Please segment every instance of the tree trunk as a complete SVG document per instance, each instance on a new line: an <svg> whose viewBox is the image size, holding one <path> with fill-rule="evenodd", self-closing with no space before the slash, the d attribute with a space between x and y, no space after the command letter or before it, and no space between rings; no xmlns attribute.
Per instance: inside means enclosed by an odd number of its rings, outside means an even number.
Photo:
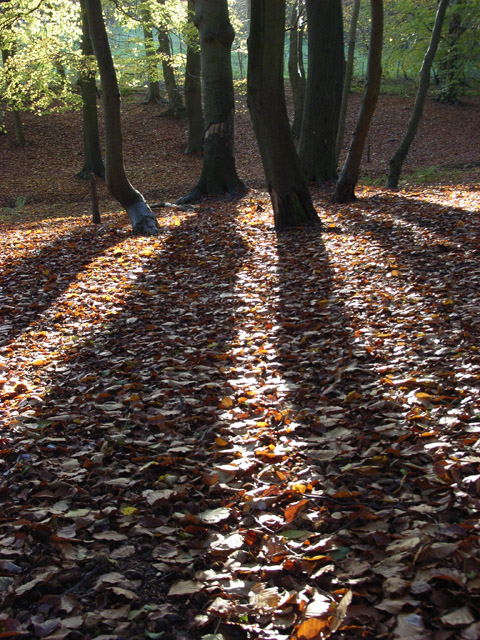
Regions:
<svg viewBox="0 0 480 640"><path fill-rule="evenodd" d="M101 78L104 110L104 118L106 153L106 184L113 197L117 199L126 210L131 222L134 232L145 235L156 235L159 229L156 218L142 196L130 183L126 175L123 160L123 149L121 125L120 94L112 57L102 13L101 0L85 0L85 5L92 44L98 64Z"/></svg>
<svg viewBox="0 0 480 640"><path fill-rule="evenodd" d="M343 23L341 0L307 0L308 56L308 71L304 110L299 145L299 154L301 165L308 182L316 181L323 183L337 179L336 162L336 143L343 86L344 68Z"/></svg>
<svg viewBox="0 0 480 640"><path fill-rule="evenodd" d="M398 183L405 158L416 135L423 112L425 101L430 83L430 72L440 39L446 11L450 0L440 0L438 6L434 25L431 36L430 42L423 61L420 76L420 81L413 110L403 139L395 153L390 160L390 169L387 184L387 188L394 189L398 188Z"/></svg>
<svg viewBox="0 0 480 640"><path fill-rule="evenodd" d="M333 202L343 203L352 202L356 199L355 192L355 187L357 183L362 155L372 119L374 114L380 90L382 68L381 64L383 35L383 0L370 0L371 12L371 28L367 69L366 85L360 106L356 125L347 157L333 195Z"/></svg>
<svg viewBox="0 0 480 640"><path fill-rule="evenodd" d="M343 88L342 93L342 98L336 144L336 166L338 163L343 143L345 128L348 103L353 74L356 39L356 35L360 5L360 0L354 0L350 25L347 61Z"/></svg>
<svg viewBox="0 0 480 640"><path fill-rule="evenodd" d="M149 104L153 103L160 104L163 102L160 92L160 88L157 73L157 55L153 36L153 32L151 22L151 16L148 11L144 11L142 17L144 22L143 26L144 44L146 61L147 79L147 94L142 104Z"/></svg>
<svg viewBox="0 0 480 640"><path fill-rule="evenodd" d="M80 76L82 103L83 142L84 152L84 164L82 170L76 175L81 178L89 179L91 173L104 179L105 175L105 169L102 158L99 136L97 106L97 92L93 62L94 54L89 31L88 21L85 8L84 0L81 0L80 5L82 17L82 36L81 49L83 58Z"/></svg>
<svg viewBox="0 0 480 640"><path fill-rule="evenodd" d="M178 203L192 202L207 194L214 195L233 194L245 187L236 173L234 153L234 94L231 61L231 47L234 37L234 31L229 20L227 0L195 0L195 22L199 30L201 53L202 85L205 125L203 168L199 181L194 189L184 197L179 199Z"/></svg>
<svg viewBox="0 0 480 640"><path fill-rule="evenodd" d="M187 41L187 56L185 76L185 104L188 127L188 136L185 154L203 151L204 129L204 122L202 110L201 79L201 69L200 46L198 35L193 23L194 9L194 4L193 0L189 0L188 5L188 31L186 39Z"/></svg>
<svg viewBox="0 0 480 640"><path fill-rule="evenodd" d="M26 139L24 134L24 130L21 118L21 114L19 110L15 109L12 112L14 123L15 134L15 138L16 144L22 147L26 147Z"/></svg>
<svg viewBox="0 0 480 640"><path fill-rule="evenodd" d="M259 146L267 184L273 207L275 228L279 231L291 228L319 223L318 215L313 206L308 188L299 163L289 124L285 100L283 74L285 15L285 0L256 0L251 6L250 36L248 40L248 74L247 86L248 104L253 125Z"/></svg>
<svg viewBox="0 0 480 640"><path fill-rule="evenodd" d="M299 139L300 135L305 98L306 84L305 70L303 64L303 29L300 25L301 18L299 7L299 0L295 0L291 12L291 25L289 33L289 51L288 66L289 78L292 90L294 110L294 117L292 127L292 133L295 139Z"/></svg>
<svg viewBox="0 0 480 640"><path fill-rule="evenodd" d="M449 27L448 32L445 38L445 45L438 64L439 68L439 76L441 88L437 96L437 101L448 104L456 104L460 95L465 82L464 67L464 57L459 50L459 40L467 28L462 19L462 6L465 5L465 0L451 0L450 3L454 8L449 20Z"/></svg>
<svg viewBox="0 0 480 640"><path fill-rule="evenodd" d="M171 114L176 118L180 118L184 116L185 112L180 91L177 85L174 71L172 65L172 51L167 26L164 22L158 25L158 34L159 50L162 55L162 67L164 80L168 98L169 106L165 115ZM161 0L161 5L165 4L165 0Z"/></svg>
<svg viewBox="0 0 480 640"><path fill-rule="evenodd" d="M19 109L12 108L12 113L14 122L15 136L16 136L15 141L17 145L24 147L26 146L26 138L25 138L23 126ZM11 50L2 48L2 61L5 68L8 60L12 54ZM7 69L6 73L7 79L7 83L8 81L9 73Z"/></svg>

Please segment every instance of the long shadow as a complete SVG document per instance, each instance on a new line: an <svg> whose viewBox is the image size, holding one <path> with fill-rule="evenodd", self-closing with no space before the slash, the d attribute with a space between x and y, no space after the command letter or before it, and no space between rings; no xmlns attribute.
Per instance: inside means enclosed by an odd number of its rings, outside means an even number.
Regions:
<svg viewBox="0 0 480 640"><path fill-rule="evenodd" d="M25 553L33 558L38 552L60 569L67 553L74 567L68 587L78 599L78 611L119 607L125 600L109 590L95 594L90 583L100 575L116 568L127 573L124 580L134 579L142 602L163 602L172 583L206 566L203 535L185 532L185 545L177 546L176 527L186 527L182 514L194 514L209 507L203 500L195 470L207 466L216 432L219 408L230 391L223 370L239 303L234 291L236 275L250 249L236 231L234 204L228 211L203 210L180 223L165 240L163 247L157 243L142 252L143 265L130 275L129 292L100 326L92 326L88 338L80 340L64 355L58 370L45 373L42 382L48 391L44 397L23 408L18 419L36 442L19 460L28 462L21 483L17 483L17 448L5 456L11 467L3 493L5 522L22 514L35 520L37 503L57 502L61 493L70 511L80 509L94 516L81 522L59 514L58 526L73 524L81 541L77 557L47 541L57 531L54 523L48 521L44 543L27 534ZM182 606L163 605L163 614L152 623L152 634L186 623ZM36 564L25 562L24 570L28 581ZM105 554L105 540L114 553L110 560ZM34 612L41 604L33 599L28 606ZM99 620L97 629L109 629L108 623ZM38 493L38 478L48 490ZM164 559L175 559L174 567L163 564ZM104 503L106 491L110 496L106 512ZM65 465L65 454L71 462L70 472ZM59 587L51 593L63 593L66 586ZM84 585L81 579L83 575L91 576ZM190 525L195 529L195 515Z"/></svg>
<svg viewBox="0 0 480 640"><path fill-rule="evenodd" d="M418 228L432 233L432 237L440 243L444 240L462 246L466 249L477 249L479 236L478 221L478 215L475 208L464 208L457 205L454 198L449 206L419 197L405 196L395 193L382 193L358 202L353 208L361 210L363 203L365 211L378 212L383 213L383 222L403 221ZM442 246L439 251L448 252L448 246ZM373 216L372 226L377 222Z"/></svg>
<svg viewBox="0 0 480 640"><path fill-rule="evenodd" d="M480 229L473 213L459 208L449 208L419 200L403 199L397 196L375 197L365 208L355 207L355 221L346 221L346 231L360 236L367 234L385 255L386 259L379 274L383 286L392 290L386 313L392 317L404 304L403 299L406 294L412 301L410 317L398 317L407 334L411 351L416 353L417 367L443 376L444 396L451 396L454 376L445 372L454 372L459 362L475 369L480 361L476 352L479 337L478 312L480 305L478 283L478 268L480 253L478 241ZM462 353L467 357L464 361L457 360Z"/></svg>
<svg viewBox="0 0 480 640"><path fill-rule="evenodd" d="M210 627L189 628L189 638L217 631L220 617L226 630L243 638L259 637L257 626L249 633L211 604L219 593L231 608L256 601L248 591L258 584L299 593L336 593L344 586L356 591L348 619L353 633L382 624L391 629L392 615L375 606L384 598L380 581L395 576L398 595L419 606L427 628L435 627L437 590L409 592L418 570L429 567L429 543L460 541L447 563L458 568L466 559L459 543L467 534L470 509L461 496L454 498L453 478L442 472L445 454L424 446L429 415L414 415L402 389L398 393L387 375L396 369L388 351L369 341L365 317L356 305L371 304L374 312L384 311L358 289L344 262L333 255L342 237L327 237L330 256L318 231L280 235L259 226L240 234L233 204L230 211L203 210L176 227L164 244L145 248L142 267L132 273L127 296L120 297L107 319L64 355L60 368L43 374L48 393L18 415L30 444L22 455L5 450L4 533L12 533L8 520L23 517L23 569L27 583L37 565L27 558L43 558L40 564L56 567L62 580L47 579L51 595L74 594L78 612L114 609L120 618L129 592L136 591L141 603L155 603L159 612L144 609L136 619L151 632L173 634L193 625L194 616L209 610ZM40 589L27 597L29 612L52 615ZM120 589L90 585L114 571L122 574ZM282 519L288 506L307 500L290 523ZM400 557L391 551L404 540L420 540L425 548L407 544ZM285 536L285 527L307 535L309 544ZM100 619L96 631L113 631L113 623ZM177 579L187 591L167 597ZM462 606L461 594L453 593L452 604ZM63 539L75 535L74 549ZM241 467L244 475L231 481ZM341 251L354 251L354 242Z"/></svg>
<svg viewBox="0 0 480 640"><path fill-rule="evenodd" d="M430 387L420 371L398 392L393 388L388 372L395 372L395 354L371 345L368 339L368 321L375 323L375 318L366 317L356 305L364 293L355 287L355 278L347 272L345 263L329 259L319 234L302 232L278 237L278 332L275 343L278 354L278 373L286 382L283 403L290 421L282 435L291 448L290 482L304 487L300 492L284 492L285 503L307 501L290 527L311 532L306 553L309 558L316 551L325 554L312 574L312 566L292 554L292 574L274 578L269 584L293 589L303 580L324 592L332 592L337 584L348 585L355 593L346 621L352 627L376 629L378 624L395 624L372 603L386 597L379 585L379 576L402 575L401 594L412 598L416 592L409 585L419 581L431 565L428 553L417 553L412 564L415 551L405 550L405 555L394 555L400 540L425 539L447 542L455 528L458 541L464 537L457 524L467 527L476 504L474 496L457 491L455 481L442 472L449 452L459 445L469 452L472 438L460 444L458 438L458 419L446 449L429 446L421 434L429 429L442 434L443 406L452 401L447 391ZM427 589L421 599L420 617L426 629L437 629L435 597ZM453 571L458 570L468 556L459 550L444 561ZM454 473L458 483L472 470L469 464L458 464ZM450 607L462 606L463 600L459 591L452 589ZM402 357L417 367L416 360L406 347ZM355 246L353 242L346 247L354 263ZM337 246L332 235L328 242L331 252ZM386 238L386 246L393 251L397 246ZM365 305L370 295L365 292Z"/></svg>
<svg viewBox="0 0 480 640"><path fill-rule="evenodd" d="M110 248L121 242L124 236L112 230L105 232L95 227L87 227L63 234L54 241L22 258L3 265L0 280L0 345L5 345L31 325L41 325L40 318L70 286L84 268Z"/></svg>

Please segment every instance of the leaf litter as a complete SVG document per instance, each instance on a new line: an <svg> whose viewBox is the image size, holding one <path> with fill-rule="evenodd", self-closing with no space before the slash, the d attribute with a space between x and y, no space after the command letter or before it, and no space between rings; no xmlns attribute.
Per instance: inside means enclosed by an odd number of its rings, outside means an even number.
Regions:
<svg viewBox="0 0 480 640"><path fill-rule="evenodd" d="M103 227L91 226L85 216L89 190L72 178L71 159L82 145L78 113L40 119L24 114L31 144L22 151L22 173L11 131L1 139L5 163L0 204L11 207L18 192L27 198L26 218L10 212L0 234L1 277L0 308L0 478L0 638L99 639L308 640L327 638L480 638L478 544L479 453L478 187L409 188L396 194L365 188L354 206L331 206L325 193L313 191L325 231L274 235L269 202L264 193L252 190L243 200L206 201L190 213L162 206L158 239L133 238L121 213L102 214ZM133 181L149 199L174 199L191 188L202 160L183 156L184 123L166 120L159 127L157 110L126 101L122 107L126 134L137 142L125 148ZM462 157L469 166L468 180L477 184L477 103L447 109L432 102L407 161L408 170L442 161L448 170ZM409 111L405 98L383 95L376 113L364 173L374 178L383 172ZM259 160L245 107L237 109L237 157L242 176L252 188L263 188ZM99 182L101 206L116 211ZM354 128L357 97L353 94L348 126ZM138 149L155 149L155 160L138 154Z"/></svg>
<svg viewBox="0 0 480 640"><path fill-rule="evenodd" d="M82 638L259 638L265 640L311 640L319 638L478 638L480 583L478 545L480 481L479 226L477 192L449 187L393 194L366 188L353 206L332 206L321 192L314 196L326 230L275 235L266 194L251 191L244 199L202 203L194 212L161 211L161 235L153 240L131 236L120 214L109 214L102 227L92 227L81 217L22 223L3 232L0 371L2 387L0 565L0 636L74 640Z"/></svg>

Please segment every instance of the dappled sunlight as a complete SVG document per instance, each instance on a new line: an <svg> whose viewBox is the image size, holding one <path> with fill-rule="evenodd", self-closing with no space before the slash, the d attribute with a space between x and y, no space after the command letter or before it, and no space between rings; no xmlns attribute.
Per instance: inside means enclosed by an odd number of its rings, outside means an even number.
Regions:
<svg viewBox="0 0 480 640"><path fill-rule="evenodd" d="M10 339L2 346L3 412L1 472L9 485L4 489L6 522L0 532L0 551L14 563L41 550L49 574L29 565L12 579L7 597L27 598L37 607L36 592L58 574L75 594L75 609L81 629L97 598L105 599L107 615L96 624L110 633L138 618L155 634L171 627L165 619L182 620L194 637L237 632L263 640L287 640L296 628L350 639L352 630L379 626L391 631L413 604L424 627L435 626L429 615L443 590L457 611L464 606L461 589L475 590L476 574L466 572L479 525L473 518L477 502L480 365L478 351L478 249L472 244L440 242L431 224L451 219L445 208L429 206L417 217L418 201L393 215L374 195L349 207L332 206L325 198L316 202L326 230L299 230L276 235L267 195L256 193L242 200L208 201L191 212L162 209L159 237L137 238L124 228L64 226L67 243L61 252L61 236L49 241L49 226L35 236L37 251L28 246L30 229L16 229L15 241L26 251L10 273L26 275L9 292L26 312L24 319L11 308ZM18 521L19 547L8 551L13 521ZM30 276L38 308L22 290ZM77 577L92 571L93 590ZM137 597L151 604L137 613ZM65 573L65 562L78 574Z"/></svg>

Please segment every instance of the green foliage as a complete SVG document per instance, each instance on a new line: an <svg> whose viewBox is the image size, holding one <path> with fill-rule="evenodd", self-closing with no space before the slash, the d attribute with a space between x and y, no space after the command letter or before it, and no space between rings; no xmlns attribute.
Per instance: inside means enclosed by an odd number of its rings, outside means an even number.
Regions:
<svg viewBox="0 0 480 640"><path fill-rule="evenodd" d="M173 54L169 61L174 70L184 71L186 57L186 47L184 35L187 18L186 3L175 0L144 0L134 5L127 5L119 10L119 3L104 3L104 9L107 16L107 27L118 80L122 93L130 91L144 85L149 77L152 80L160 80L162 76L160 67L162 60L162 54L157 51L158 47L157 35L159 29L166 30L170 36ZM148 30L152 31L154 39L154 52L150 51L147 59L143 27Z"/></svg>
<svg viewBox="0 0 480 640"><path fill-rule="evenodd" d="M79 3L71 0L19 0L0 4L0 47L4 53L4 63L0 67L0 96L7 109L29 110L37 114L79 107L80 97L76 81L86 63L82 58L79 47L81 32ZM187 45L196 39L196 30L187 20L187 2L183 0L102 0L103 7L121 92L128 93L145 85L148 78L162 80L161 55L158 51L157 33L159 28L168 31L172 47L171 63L180 80L184 73ZM385 29L383 63L383 90L400 94L414 93L421 63L429 40L437 3L418 0L385 0ZM480 49L478 45L480 14L480 0L451 0L442 39L433 69L433 87L444 101L454 101L480 78ZM249 16L247 0L229 0L230 19L236 34L232 49L232 65L234 78L241 79L246 77ZM366 68L370 27L370 9L368 0L361 2L353 86L361 91ZM344 0L345 37L347 37L353 0ZM153 32L153 45L147 60L144 27ZM290 12L291 0L287 1L287 12ZM455 19L460 25L455 33Z"/></svg>
<svg viewBox="0 0 480 640"><path fill-rule="evenodd" d="M4 102L12 109L29 110L38 114L53 110L57 111L78 104L79 98L73 91L79 60L78 44L80 32L79 11L77 5L66 0L39 3L33 0L22 0L4 8L0 17L0 44L3 54L3 64L0 70L0 93Z"/></svg>
<svg viewBox="0 0 480 640"><path fill-rule="evenodd" d="M383 89L401 93L413 93L416 88L416 83L435 19L436 3L417 0L384 0L385 12L385 26L383 56ZM448 12L441 41L433 69L433 79L439 88L450 83L466 88L469 83L480 77L480 48L478 44L478 35L480 23L480 0L452 0ZM357 37L357 44L355 62L355 74L357 81L365 76L370 26L370 10L368 1L363 1L361 5ZM449 29L456 14L461 25L457 38L449 37ZM353 0L345 0L344 7L345 30L347 33ZM450 72L442 75L442 66Z"/></svg>

